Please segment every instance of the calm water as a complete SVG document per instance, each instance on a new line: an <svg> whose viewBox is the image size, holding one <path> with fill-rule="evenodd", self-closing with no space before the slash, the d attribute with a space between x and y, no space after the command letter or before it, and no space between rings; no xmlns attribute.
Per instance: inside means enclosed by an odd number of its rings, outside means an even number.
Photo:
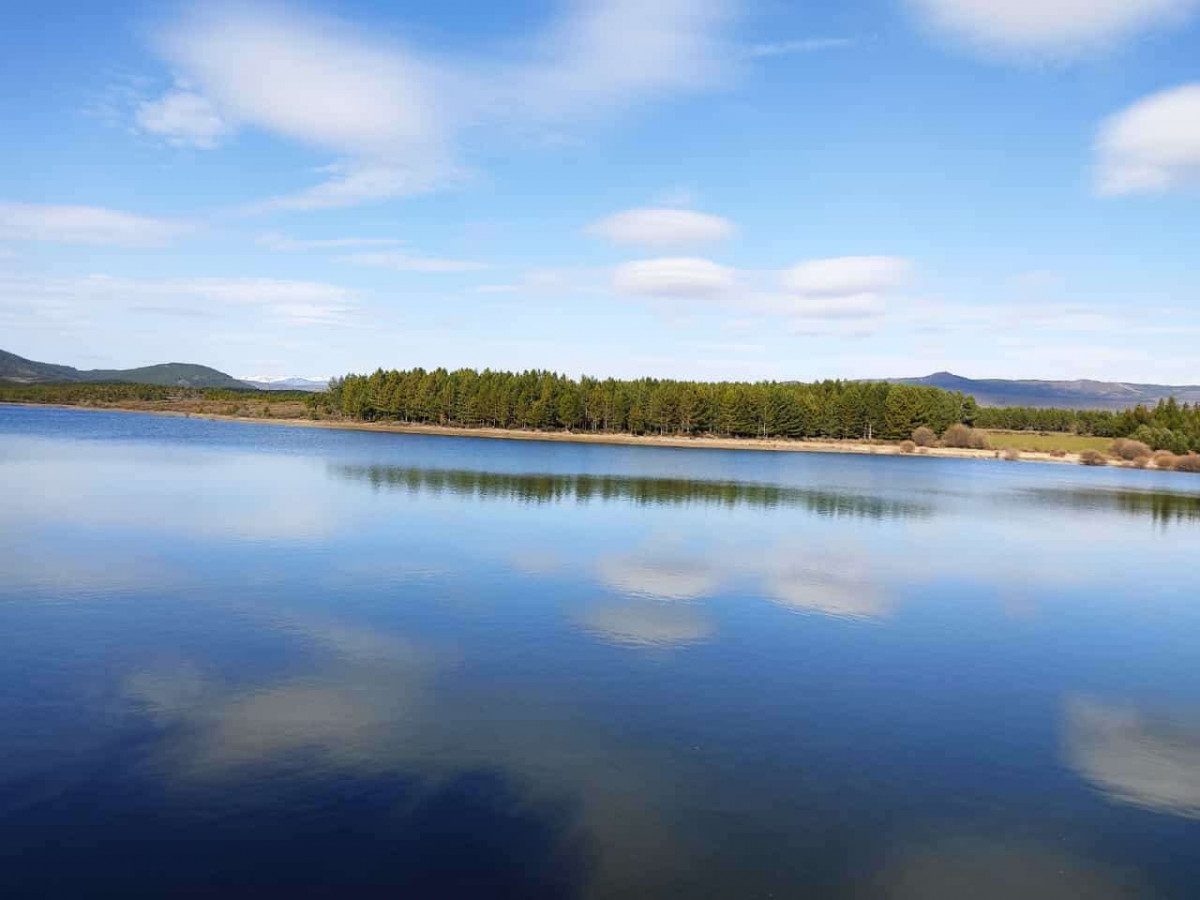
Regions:
<svg viewBox="0 0 1200 900"><path fill-rule="evenodd" d="M605 447L292 429L123 414L0 407L0 896L779 897L890 898L1195 897L1200 880L1200 478L1141 471L925 459Z"/></svg>

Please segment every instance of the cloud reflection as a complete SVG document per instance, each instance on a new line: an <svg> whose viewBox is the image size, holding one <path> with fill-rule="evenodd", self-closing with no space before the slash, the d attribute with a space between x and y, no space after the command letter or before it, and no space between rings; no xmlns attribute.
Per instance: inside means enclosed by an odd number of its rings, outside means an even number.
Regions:
<svg viewBox="0 0 1200 900"><path fill-rule="evenodd" d="M869 619L887 615L892 609L892 600L879 584L858 573L863 561L844 556L824 554L782 562L767 575L765 582L769 598L778 605L795 612L804 612L848 619Z"/></svg>
<svg viewBox="0 0 1200 900"><path fill-rule="evenodd" d="M603 582L621 592L632 595L670 600L693 600L710 594L718 587L723 576L707 559L675 552L661 553L647 551L634 555L603 558L597 563L597 573Z"/></svg>
<svg viewBox="0 0 1200 900"><path fill-rule="evenodd" d="M662 648L683 646L702 642L711 638L716 630L711 622L696 609L646 601L625 604L597 606L585 611L579 620L582 627L602 640L619 645L638 648Z"/></svg>
<svg viewBox="0 0 1200 900"><path fill-rule="evenodd" d="M1072 696L1067 699L1064 710L1064 756L1069 765L1113 800L1150 810L1195 819L1200 818L1200 715L1174 716L1150 714L1133 706L1106 703L1086 696Z"/></svg>
<svg viewBox="0 0 1200 900"><path fill-rule="evenodd" d="M892 850L886 863L873 875L871 889L861 895L896 900L1013 900L1017 898L1087 898L1091 900L1144 897L1143 886L1127 872L1115 870L1099 862L1072 853L1055 844L1010 837L989 838L955 835Z"/></svg>

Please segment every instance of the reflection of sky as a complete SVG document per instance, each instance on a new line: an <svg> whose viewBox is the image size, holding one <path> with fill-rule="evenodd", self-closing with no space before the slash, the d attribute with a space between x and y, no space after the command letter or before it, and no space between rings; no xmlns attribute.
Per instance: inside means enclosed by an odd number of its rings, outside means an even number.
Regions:
<svg viewBox="0 0 1200 900"><path fill-rule="evenodd" d="M1074 696L1067 699L1064 712L1064 750L1067 763L1094 786L1115 801L1158 812L1200 819L1200 713L1194 710L1186 716L1155 714L1127 705L1108 703L1087 696Z"/></svg>
<svg viewBox="0 0 1200 900"><path fill-rule="evenodd" d="M1194 528L1182 519L1165 528L1135 503L1108 510L1054 499L1094 475L1105 485L1165 485L1172 475L944 461L635 451L360 435L178 421L153 440L106 440L99 424L85 442L6 432L0 463L0 685L0 784L20 816L50 795L74 803L100 789L119 812L185 795L212 815L249 816L303 789L309 807L288 810L301 821L335 797L385 796L399 780L430 797L486 771L516 808L560 810L553 826L584 837L594 896L798 893L887 897L862 879L887 871L898 896L947 896L945 885L970 881L980 897L1014 871L1025 896L1055 884L1063 896L1109 896L1112 867L1081 851L1106 835L1122 870L1139 869L1153 844L1180 860L1156 872L1156 896L1187 896L1186 861L1195 845L1197 746L1193 719L1107 698L1170 695L1169 709L1200 709L1195 671ZM331 471L339 466L465 472L495 464L505 479L468 478L472 491L388 489ZM656 481L587 501L530 502L522 473L603 476ZM728 484L783 484L822 503L712 502L704 478ZM941 834L997 835L1037 821L1074 839L1067 848L1043 833L947 841ZM926 842L910 840L905 825L915 809L949 823ZM842 492L857 509L922 509L922 514L834 514ZM646 499L664 480L685 502ZM1030 489L1053 488L1035 504Z"/></svg>

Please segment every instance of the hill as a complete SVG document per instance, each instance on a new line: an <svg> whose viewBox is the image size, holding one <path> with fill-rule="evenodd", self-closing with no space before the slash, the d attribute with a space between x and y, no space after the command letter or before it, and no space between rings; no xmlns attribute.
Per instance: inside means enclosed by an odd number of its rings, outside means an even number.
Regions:
<svg viewBox="0 0 1200 900"><path fill-rule="evenodd" d="M1160 400L1174 396L1179 402L1200 403L1200 385L1180 386L1087 380L1060 381L1042 380L970 379L944 371L923 377L887 379L897 383L932 386L973 395L980 406L1014 406L1122 410L1139 404L1154 405Z"/></svg>
<svg viewBox="0 0 1200 900"><path fill-rule="evenodd" d="M257 387L206 366L182 363L169 363L124 370L80 370L73 367L34 361L0 350L0 383L21 384L98 382L117 382L147 384L174 387L248 389Z"/></svg>

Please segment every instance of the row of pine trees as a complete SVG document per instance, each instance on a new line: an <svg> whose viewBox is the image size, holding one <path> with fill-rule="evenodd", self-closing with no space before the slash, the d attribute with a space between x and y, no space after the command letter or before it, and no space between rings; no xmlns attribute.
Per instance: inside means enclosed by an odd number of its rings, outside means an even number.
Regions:
<svg viewBox="0 0 1200 900"><path fill-rule="evenodd" d="M720 435L745 437L906 438L920 425L940 433L954 423L972 423L977 411L972 397L935 388L877 382L825 381L814 383L746 382L702 382L650 379L624 380L569 377L548 371L513 372L414 368L352 375L332 381L328 394L316 396L310 402L350 418L470 427L611 432L665 435Z"/></svg>

